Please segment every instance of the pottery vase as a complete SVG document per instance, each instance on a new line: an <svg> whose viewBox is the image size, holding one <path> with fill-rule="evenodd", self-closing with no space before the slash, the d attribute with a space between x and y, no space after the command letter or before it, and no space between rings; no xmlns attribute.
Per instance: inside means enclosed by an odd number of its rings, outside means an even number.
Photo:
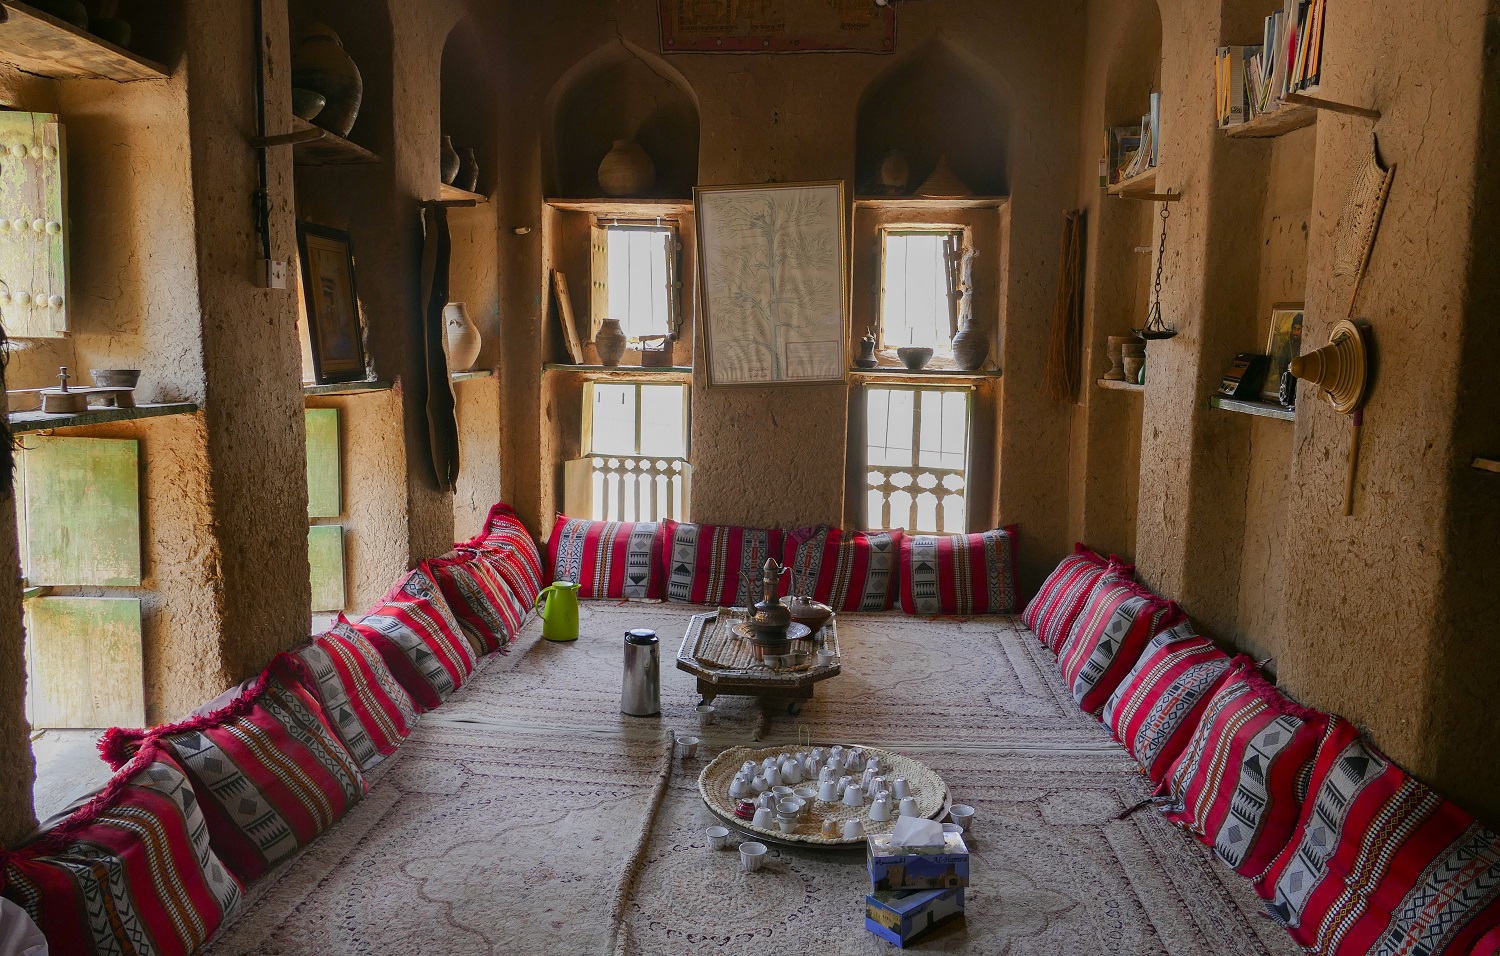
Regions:
<svg viewBox="0 0 1500 956"><path fill-rule="evenodd" d="M655 183L656 175L654 164L644 149L632 140L620 139L614 141L613 148L603 159L598 169L599 184L605 195L612 197L640 196L650 190Z"/></svg>
<svg viewBox="0 0 1500 956"><path fill-rule="evenodd" d="M315 117L317 125L341 137L347 136L354 124L362 104L363 81L358 68L346 52L337 33L325 24L315 23L307 28L293 57L291 83L295 87L321 93L325 98L325 106Z"/></svg>
<svg viewBox="0 0 1500 956"><path fill-rule="evenodd" d="M473 149L466 147L460 151L460 163L456 179L453 184L459 188L471 192L476 192L479 178L479 168L477 158Z"/></svg>
<svg viewBox="0 0 1500 956"><path fill-rule="evenodd" d="M314 91L298 88L292 88L292 111L295 116L309 122L325 107L326 99L322 94Z"/></svg>
<svg viewBox="0 0 1500 956"><path fill-rule="evenodd" d="M905 152L893 148L887 152L880 165L878 175L878 184L882 192L891 195L899 195L908 186L910 178L910 167Z"/></svg>
<svg viewBox="0 0 1500 956"><path fill-rule="evenodd" d="M861 338L859 355L855 358L854 363L857 368L864 369L872 369L878 367L878 359L876 355L876 340L873 335L867 335Z"/></svg>
<svg viewBox="0 0 1500 956"><path fill-rule="evenodd" d="M973 371L982 367L989 356L990 344L987 332L976 324L971 316L951 341L955 364L960 370Z"/></svg>
<svg viewBox="0 0 1500 956"><path fill-rule="evenodd" d="M443 310L449 372L462 372L471 370L478 358L482 345L481 334L468 315L465 304L461 302L449 302Z"/></svg>
<svg viewBox="0 0 1500 956"><path fill-rule="evenodd" d="M1105 372L1103 379L1109 381L1125 381L1122 360L1122 347L1126 344L1136 340L1131 336L1108 336L1107 354L1111 364L1110 368Z"/></svg>
<svg viewBox="0 0 1500 956"><path fill-rule="evenodd" d="M594 340L594 345L602 365L609 367L617 367L626 350L627 339L621 328L619 319L602 319L602 325Z"/></svg>
<svg viewBox="0 0 1500 956"><path fill-rule="evenodd" d="M440 155L440 169L441 181L446 185L453 185L458 175L461 164L461 159L453 144L450 136L444 135Z"/></svg>
<svg viewBox="0 0 1500 956"><path fill-rule="evenodd" d="M1121 353L1121 360L1123 368L1124 381L1130 384L1141 384L1142 373L1145 363L1145 348L1143 343L1137 342L1122 344Z"/></svg>

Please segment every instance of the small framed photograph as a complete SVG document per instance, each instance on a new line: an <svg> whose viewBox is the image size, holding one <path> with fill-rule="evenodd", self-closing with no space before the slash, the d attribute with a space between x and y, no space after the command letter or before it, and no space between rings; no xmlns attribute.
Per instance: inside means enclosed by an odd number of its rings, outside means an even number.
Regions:
<svg viewBox="0 0 1500 956"><path fill-rule="evenodd" d="M363 380L366 376L363 330L356 289L354 264L348 233L313 224L298 222L298 239L303 296L314 380L320 384Z"/></svg>
<svg viewBox="0 0 1500 956"><path fill-rule="evenodd" d="M1302 303L1282 303L1273 305L1266 351L1270 360L1265 382L1261 391L1261 399L1279 405L1279 386L1283 374L1287 369L1292 359L1300 355L1300 350L1304 317L1304 307Z"/></svg>

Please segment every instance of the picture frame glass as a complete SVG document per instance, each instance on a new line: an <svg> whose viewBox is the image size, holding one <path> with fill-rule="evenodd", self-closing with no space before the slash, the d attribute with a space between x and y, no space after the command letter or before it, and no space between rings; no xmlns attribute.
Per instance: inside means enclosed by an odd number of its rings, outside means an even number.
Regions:
<svg viewBox="0 0 1500 956"><path fill-rule="evenodd" d="M1304 314L1304 306L1299 303L1284 303L1273 306L1266 349L1266 353L1270 358L1266 379L1261 392L1261 400L1280 405L1279 392L1280 382L1292 359L1300 355Z"/></svg>
<svg viewBox="0 0 1500 956"><path fill-rule="evenodd" d="M359 380L366 375L362 325L356 289L353 259L348 234L308 224L299 224L298 236L309 343L315 380L320 383Z"/></svg>

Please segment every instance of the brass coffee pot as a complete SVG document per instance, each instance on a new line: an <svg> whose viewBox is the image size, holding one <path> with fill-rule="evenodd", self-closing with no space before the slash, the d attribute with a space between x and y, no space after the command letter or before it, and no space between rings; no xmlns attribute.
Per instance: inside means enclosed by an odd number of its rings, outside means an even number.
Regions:
<svg viewBox="0 0 1500 956"><path fill-rule="evenodd" d="M749 621L756 643L769 646L788 644L787 634L791 619L790 609L781 602L779 595L781 578L790 570L769 557L762 568L761 579L762 599L754 604Z"/></svg>

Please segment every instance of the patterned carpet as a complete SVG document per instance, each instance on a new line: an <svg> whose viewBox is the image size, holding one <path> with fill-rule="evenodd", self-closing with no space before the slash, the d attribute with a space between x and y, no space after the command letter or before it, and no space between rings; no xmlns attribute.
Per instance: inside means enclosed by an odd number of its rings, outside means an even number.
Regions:
<svg viewBox="0 0 1500 956"><path fill-rule="evenodd" d="M509 657L493 659L377 772L369 797L335 830L253 889L244 914L212 947L214 955L339 956L346 954L754 954L879 954L893 949L863 930L862 896L868 889L860 855L780 850L758 874L741 874L735 853L709 851L701 831L714 822L698 798L695 779L703 761L671 761L668 743L674 731L696 731L694 680L671 665L692 610L678 605L609 605L584 605L581 640L572 646L540 643L534 623ZM794 740L800 724L819 740L862 742L912 753L942 773L956 799L978 807L967 915L923 945L932 951L1043 956L1166 954L1293 954L1297 948L1260 911L1246 884L1151 811L1114 819L1147 793L1133 762L1064 693L1049 655L1010 618L934 622L894 615L846 615L840 619L846 666L796 718L778 717L770 740ZM622 633L637 626L654 626L663 639L663 717L657 721L618 715ZM719 718L704 742L709 753L750 740L759 724L759 707L747 698L719 698Z"/></svg>

